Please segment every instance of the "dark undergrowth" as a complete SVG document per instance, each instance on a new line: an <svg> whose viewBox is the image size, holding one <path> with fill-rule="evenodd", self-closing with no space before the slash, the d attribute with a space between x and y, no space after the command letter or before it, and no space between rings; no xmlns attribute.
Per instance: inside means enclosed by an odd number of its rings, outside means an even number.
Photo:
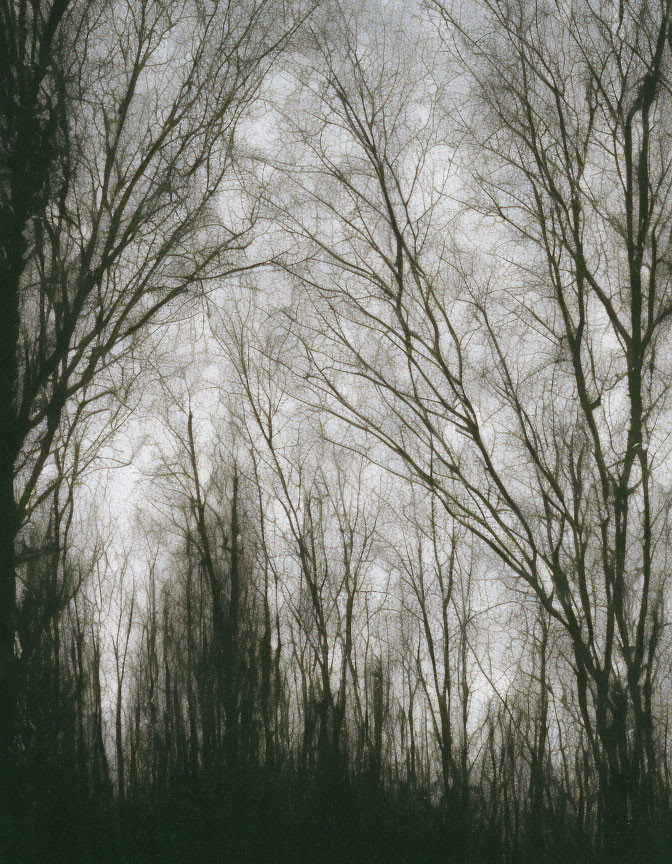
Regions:
<svg viewBox="0 0 672 864"><path fill-rule="evenodd" d="M655 864L672 861L672 833L665 823L635 838L624 832L616 848L598 854L587 837L560 836L548 825L542 847L531 842L522 830L506 842L474 811L468 814L431 801L426 794L403 787L388 791L375 790L363 782L348 781L337 784L313 784L308 788L282 780L269 781L260 776L223 790L205 781L185 783L169 793L131 796L125 803L77 800L66 792L31 786L29 797L19 801L21 819L14 824L3 861L19 864L123 864L188 864L192 862L277 862L283 864L393 862L443 862L449 864L522 864L541 862L552 864Z"/></svg>

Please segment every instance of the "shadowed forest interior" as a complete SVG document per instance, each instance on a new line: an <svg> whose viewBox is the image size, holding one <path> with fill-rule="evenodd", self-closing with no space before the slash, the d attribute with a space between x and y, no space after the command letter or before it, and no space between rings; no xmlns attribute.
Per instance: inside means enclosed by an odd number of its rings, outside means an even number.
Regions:
<svg viewBox="0 0 672 864"><path fill-rule="evenodd" d="M0 857L7 862L579 862L664 862L672 857L672 584L672 0L0 0Z"/></svg>

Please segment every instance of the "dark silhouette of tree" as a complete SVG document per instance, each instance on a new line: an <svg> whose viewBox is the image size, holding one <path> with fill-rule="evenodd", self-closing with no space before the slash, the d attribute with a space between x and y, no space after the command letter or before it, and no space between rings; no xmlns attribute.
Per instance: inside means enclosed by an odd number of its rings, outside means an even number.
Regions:
<svg viewBox="0 0 672 864"><path fill-rule="evenodd" d="M62 419L73 397L86 388L88 407L116 387L114 367L133 350L147 324L168 314L176 299L207 289L210 281L251 263L242 256L256 217L253 205L239 218L227 218L217 198L234 167L237 126L254 99L266 72L294 26L270 0L240 4L101 3L85 1L28 2L9 0L0 7L0 276L2 285L0 383L0 686L3 696L0 712L0 772L11 788L11 752L15 743L18 672L15 657L17 630L16 539L35 495L44 495L45 474Z"/></svg>
<svg viewBox="0 0 672 864"><path fill-rule="evenodd" d="M379 31L346 12L336 15L339 36L315 29L309 76L302 72L311 114L287 118L302 169L281 165L294 190L278 202L278 215L304 244L297 263L286 257L286 268L310 296L294 311L292 325L302 330L313 383L325 409L385 446L441 503L450 516L480 539L538 600L569 646L576 698L599 784L598 820L605 845L617 848L627 827L648 824L661 792L652 693L663 621L665 572L655 552L667 518L665 483L668 370L661 353L669 318L668 215L670 6L666 3L561 9L554 4L488 3L459 7L429 3L461 84L450 104L444 78L419 91L420 69L411 74L400 24ZM458 175L452 190L436 161L452 139ZM464 236L478 226L496 264L490 267ZM466 209L463 226L451 201Z"/></svg>

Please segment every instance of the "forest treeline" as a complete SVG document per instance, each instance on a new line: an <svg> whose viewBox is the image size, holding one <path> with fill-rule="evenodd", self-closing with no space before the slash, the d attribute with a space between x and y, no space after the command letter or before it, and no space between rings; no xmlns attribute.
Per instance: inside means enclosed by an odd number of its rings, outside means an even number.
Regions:
<svg viewBox="0 0 672 864"><path fill-rule="evenodd" d="M101 588L99 567L66 588L55 574L53 557L31 573L35 601L25 598L18 632L28 655L20 708L22 735L16 762L23 778L14 827L27 860L395 860L597 860L601 805L587 741L569 720L559 721L551 657L554 647L547 617L529 608L529 642L512 685L475 705L476 677L471 640L478 639L471 585L473 561L458 562L454 536L447 539L431 521L435 535L427 538L419 521L389 567L399 579L380 581L370 565L389 546L364 502L348 500L342 472L338 496L314 486L285 549L272 557L265 543L265 494L227 465L205 491L196 472L180 479L192 485L182 515L182 536L161 583L156 560L134 585L121 565ZM298 595L280 606L278 582L295 578L298 567ZM649 836L651 856L664 837ZM108 641L108 669L102 666Z"/></svg>
<svg viewBox="0 0 672 864"><path fill-rule="evenodd" d="M672 853L671 641L672 467L670 444L672 357L672 0L388 0L0 0L0 850L7 861L416 861L515 862L667 861Z"/></svg>

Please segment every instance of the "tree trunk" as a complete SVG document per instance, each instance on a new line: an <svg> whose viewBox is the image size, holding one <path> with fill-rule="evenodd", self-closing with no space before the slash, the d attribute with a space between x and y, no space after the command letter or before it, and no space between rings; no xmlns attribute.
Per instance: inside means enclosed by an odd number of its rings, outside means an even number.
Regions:
<svg viewBox="0 0 672 864"><path fill-rule="evenodd" d="M5 828L11 824L12 819L10 801L12 791L15 787L13 750L16 728L18 689L17 663L14 650L16 619L15 529L15 507L13 493L13 465L8 459L4 439L0 432L0 831L6 836Z"/></svg>

